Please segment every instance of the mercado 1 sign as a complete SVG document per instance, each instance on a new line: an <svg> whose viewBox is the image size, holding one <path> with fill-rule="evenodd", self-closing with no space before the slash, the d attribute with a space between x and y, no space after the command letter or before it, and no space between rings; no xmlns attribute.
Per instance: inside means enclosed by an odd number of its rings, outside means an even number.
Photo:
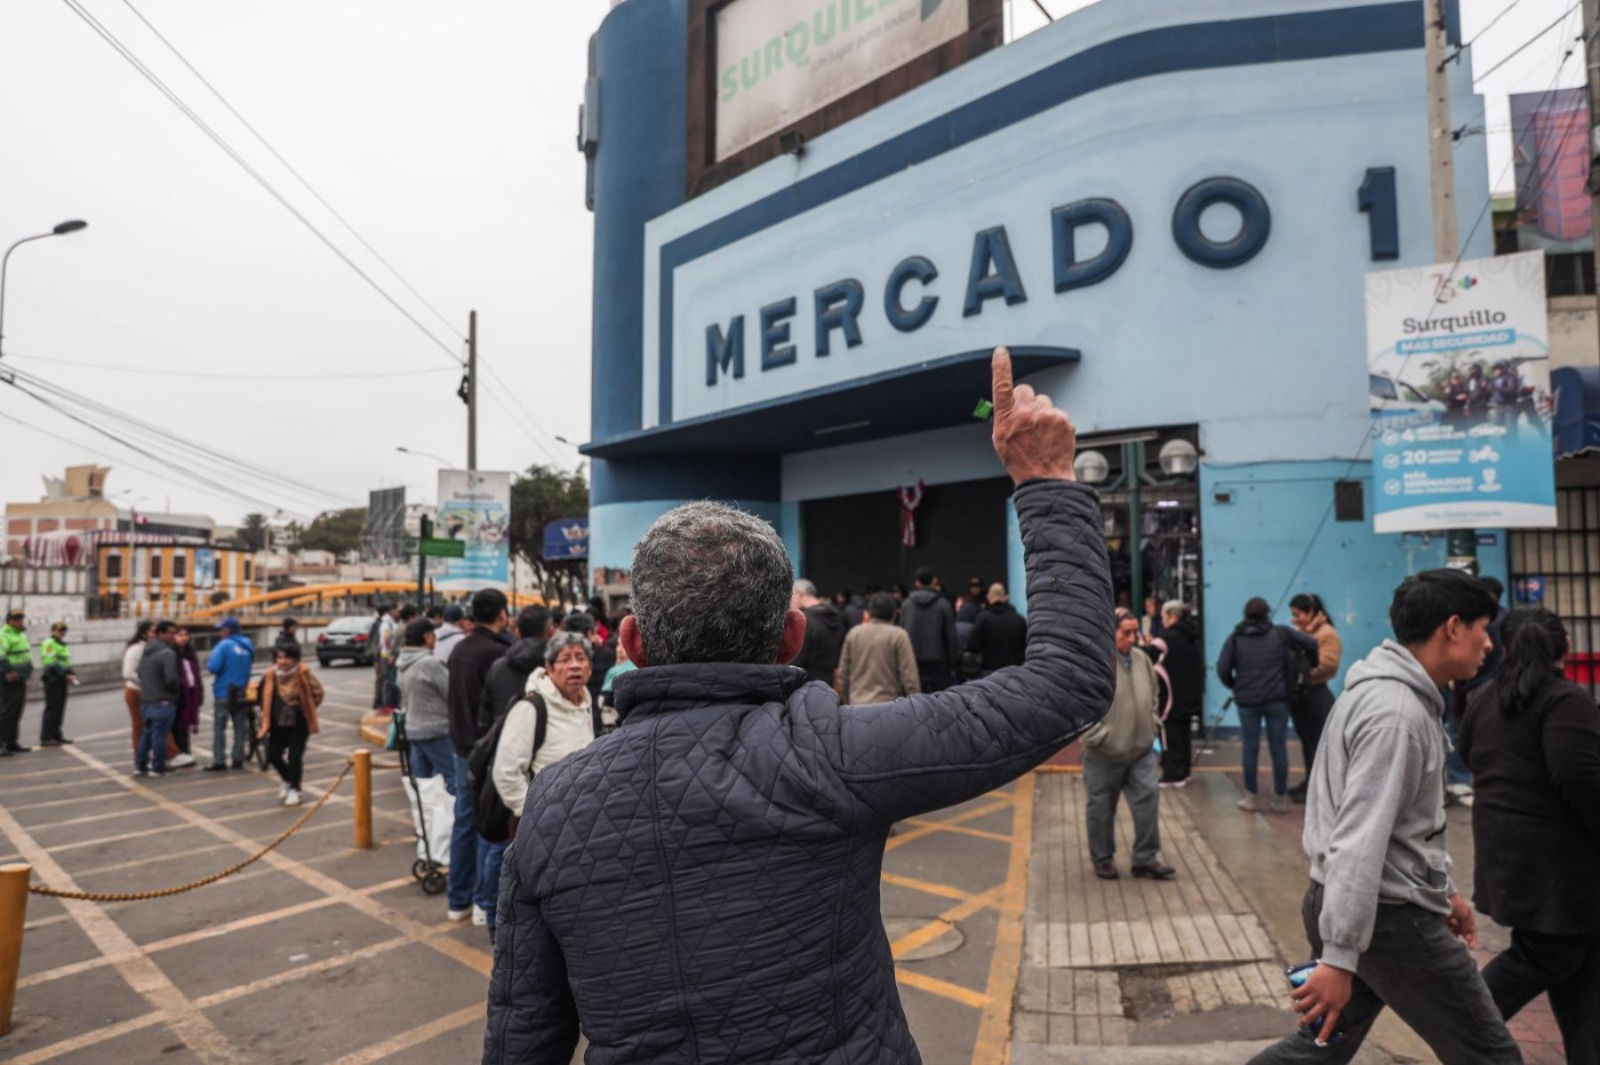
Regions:
<svg viewBox="0 0 1600 1065"><path fill-rule="evenodd" d="M715 156L722 160L927 52L968 32L969 16L967 0L736 0L716 11Z"/></svg>
<svg viewBox="0 0 1600 1065"><path fill-rule="evenodd" d="M1552 441L1553 398L1551 392L1543 251L1367 274L1365 287L1370 403L1373 416L1374 526L1376 532L1436 531L1459 528L1553 527L1557 522Z"/></svg>
<svg viewBox="0 0 1600 1065"><path fill-rule="evenodd" d="M438 480L438 503L434 529L435 538L462 541L465 546L461 557L447 559L445 573L435 583L440 589L473 590L488 587L510 590L509 546L511 474L507 472L440 470Z"/></svg>

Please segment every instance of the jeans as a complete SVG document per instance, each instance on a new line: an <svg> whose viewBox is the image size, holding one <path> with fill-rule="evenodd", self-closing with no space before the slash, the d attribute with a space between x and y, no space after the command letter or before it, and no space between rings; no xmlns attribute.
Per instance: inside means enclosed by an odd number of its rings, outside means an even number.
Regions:
<svg viewBox="0 0 1600 1065"><path fill-rule="evenodd" d="M288 787L296 791L301 788L304 751L309 738L309 728L307 722L302 718L293 726L272 725L268 737L268 761Z"/></svg>
<svg viewBox="0 0 1600 1065"><path fill-rule="evenodd" d="M1491 961L1482 974L1501 1016L1509 1019L1537 996L1546 992L1564 1043L1568 1065L1600 1065L1600 936L1560 936L1513 929L1511 946Z"/></svg>
<svg viewBox="0 0 1600 1065"><path fill-rule="evenodd" d="M1273 774L1274 794L1281 797L1287 793L1289 767L1288 762L1287 735L1290 713L1287 702L1276 702L1252 707L1241 705L1237 707L1241 723L1243 744L1242 765L1245 790L1252 795L1258 794L1257 774L1261 725L1265 721Z"/></svg>
<svg viewBox="0 0 1600 1065"><path fill-rule="evenodd" d="M455 784L453 790L455 801L449 860L447 897L449 909L457 911L469 909L474 900L478 866L477 854L479 842L474 823L475 796L470 795L469 771L467 758L452 750Z"/></svg>
<svg viewBox="0 0 1600 1065"><path fill-rule="evenodd" d="M1443 727L1449 742L1445 766L1446 783L1452 785L1471 785L1474 778L1461 756L1458 749L1461 717L1447 709L1443 718Z"/></svg>
<svg viewBox="0 0 1600 1065"><path fill-rule="evenodd" d="M443 776L447 790L453 797L457 794L454 750L448 735L421 740L408 739L408 757L413 777L423 779L435 776Z"/></svg>
<svg viewBox="0 0 1600 1065"><path fill-rule="evenodd" d="M40 742L60 741L63 737L63 726L69 681L65 674L55 675L47 673L42 679L45 700L40 729Z"/></svg>
<svg viewBox="0 0 1600 1065"><path fill-rule="evenodd" d="M251 727L251 715L249 707L240 703L239 699L219 694L213 697L213 731L212 764L218 766L225 765L227 726L231 718L234 729L234 741L231 754L233 763L238 764L244 760L246 731Z"/></svg>
<svg viewBox="0 0 1600 1065"><path fill-rule="evenodd" d="M490 842L480 837L476 841L478 859L477 882L474 889L473 903L486 912L487 926L492 930L495 926L495 915L503 858L510 841Z"/></svg>
<svg viewBox="0 0 1600 1065"><path fill-rule="evenodd" d="M1156 862L1161 846L1158 826L1159 794L1158 785L1159 773L1157 756L1153 749L1132 762L1118 762L1103 758L1089 750L1084 751L1083 774L1086 791L1086 821L1091 861L1096 864L1112 861L1115 852L1114 831L1116 809L1120 795L1126 795L1133 818L1135 836L1131 860L1136 866Z"/></svg>
<svg viewBox="0 0 1600 1065"><path fill-rule="evenodd" d="M1325 724L1335 699L1326 684L1308 684L1300 699L1294 701L1291 708L1292 722L1302 745L1303 762L1307 780L1310 775Z"/></svg>
<svg viewBox="0 0 1600 1065"><path fill-rule="evenodd" d="M167 738L176 718L176 705L170 701L141 705L141 720L142 724L138 749L135 761L136 769L142 771L150 769L158 773L165 772L167 760Z"/></svg>
<svg viewBox="0 0 1600 1065"><path fill-rule="evenodd" d="M1521 1065L1523 1059L1466 947L1451 935L1442 916L1413 905L1378 903L1372 942L1358 960L1352 995L1329 1045L1321 1048L1306 1030L1298 1031L1254 1057L1249 1065L1292 1065L1296 1063L1343 1065L1353 1059L1384 1006L1388 1006L1429 1045L1444 1065ZM1313 881L1303 900L1302 917L1314 957L1322 952L1319 924L1324 888Z"/></svg>

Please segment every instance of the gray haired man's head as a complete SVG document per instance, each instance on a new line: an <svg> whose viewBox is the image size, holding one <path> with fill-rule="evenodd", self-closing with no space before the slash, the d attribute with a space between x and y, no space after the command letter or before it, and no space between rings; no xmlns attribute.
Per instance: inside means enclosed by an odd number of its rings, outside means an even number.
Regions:
<svg viewBox="0 0 1600 1065"><path fill-rule="evenodd" d="M674 508L656 521L636 547L631 572L633 605L644 651L651 665L704 662L774 663L778 653L791 596L792 570L785 546L770 523L743 511L719 503L697 502Z"/></svg>

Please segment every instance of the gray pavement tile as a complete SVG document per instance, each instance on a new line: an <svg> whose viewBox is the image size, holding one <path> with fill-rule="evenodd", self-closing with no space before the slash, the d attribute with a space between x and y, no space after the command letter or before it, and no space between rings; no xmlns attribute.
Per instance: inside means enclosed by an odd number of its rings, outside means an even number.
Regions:
<svg viewBox="0 0 1600 1065"><path fill-rule="evenodd" d="M906 969L952 983L982 993L986 988L998 922L998 913L991 909L981 911L956 923L962 937L961 945L953 951L917 961L902 961L898 963Z"/></svg>
<svg viewBox="0 0 1600 1065"><path fill-rule="evenodd" d="M411 875L411 867L416 858L414 838L408 836L392 839L367 851L349 850L345 853L321 856L314 863L316 870L333 877L349 887L360 889L392 879ZM420 888L412 888L421 894Z"/></svg>
<svg viewBox="0 0 1600 1065"><path fill-rule="evenodd" d="M884 870L903 875L950 885L972 893L987 891L1005 880L1010 854L1011 843L948 832L934 832L898 847L885 856Z"/></svg>
<svg viewBox="0 0 1600 1065"><path fill-rule="evenodd" d="M962 827L991 832L1003 835L1009 835L1012 828L1013 814L1010 809L996 811L983 817L962 822Z"/></svg>
<svg viewBox="0 0 1600 1065"><path fill-rule="evenodd" d="M343 904L336 903L258 926L229 932L155 954L154 959L180 989L194 999L304 966L342 956L402 934L396 930ZM367 963L382 966L383 961Z"/></svg>
<svg viewBox="0 0 1600 1065"><path fill-rule="evenodd" d="M485 1000L485 979L422 945L411 945L384 955L381 964L355 963L320 973L273 990L270 1009L249 996L205 1010L206 1014L252 1061L319 1064L380 1042L400 1031L426 1023Z"/></svg>
<svg viewBox="0 0 1600 1065"><path fill-rule="evenodd" d="M406 884L372 895L374 900L404 915L427 925L432 925L446 920L447 902L444 895L426 896L416 884ZM487 948L487 938L470 938L471 945ZM464 928L470 923L462 922Z"/></svg>
<svg viewBox="0 0 1600 1065"><path fill-rule="evenodd" d="M152 1011L144 998L132 990L116 970L107 967L88 971L78 975L18 990L11 1033L6 1036L0 1048L8 1057L19 1055L101 1027L143 1016ZM100 1061L114 1060L102 1045Z"/></svg>
<svg viewBox="0 0 1600 1065"><path fill-rule="evenodd" d="M323 893L282 872L274 870L243 885L229 886L228 881L179 895L130 905L115 915L116 923L138 943L146 943L193 931L211 924L218 924L292 905L296 903L322 897ZM173 882L180 883L194 874L190 870L174 871Z"/></svg>
<svg viewBox="0 0 1600 1065"><path fill-rule="evenodd" d="M158 1062L162 1065L187 1065L204 1061L185 1045L177 1034L164 1025L156 1024L144 1029L116 1037L114 1040L87 1047L52 1060L51 1065L105 1065L109 1062L142 1063Z"/></svg>
<svg viewBox="0 0 1600 1065"><path fill-rule="evenodd" d="M19 974L25 978L40 972L98 957L101 952L75 922L70 920L54 922L25 932ZM32 903L39 896L32 896L29 905L29 917L36 920L39 916Z"/></svg>
<svg viewBox="0 0 1600 1065"><path fill-rule="evenodd" d="M980 1010L956 1003L947 998L901 984L898 991L910 1029L925 1062L934 1063L965 1063L971 1059L981 1015Z"/></svg>
<svg viewBox="0 0 1600 1065"><path fill-rule="evenodd" d="M484 1046L484 1023L475 1022L442 1034L401 1052L389 1056L384 1059L385 1065L438 1065L443 1062L474 1062L481 1059ZM582 1061L582 1047L571 1060L575 1063Z"/></svg>
<svg viewBox="0 0 1600 1065"><path fill-rule="evenodd" d="M105 812L116 813L115 817L100 817L90 821L54 826L39 826L27 830L38 844L51 851L62 846L133 833L169 830L183 827L183 822L173 814L153 806L147 806L141 803L130 809L113 809ZM72 819L89 816L88 811L76 811Z"/></svg>

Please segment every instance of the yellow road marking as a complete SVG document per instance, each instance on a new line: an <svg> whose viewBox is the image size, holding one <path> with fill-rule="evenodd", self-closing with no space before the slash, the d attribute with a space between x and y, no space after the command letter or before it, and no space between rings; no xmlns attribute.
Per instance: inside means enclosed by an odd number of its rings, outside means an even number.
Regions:
<svg viewBox="0 0 1600 1065"><path fill-rule="evenodd" d="M982 992L897 966L895 972L897 982L956 1002L972 1008L981 1009L990 1004L990 996Z"/></svg>
<svg viewBox="0 0 1600 1065"><path fill-rule="evenodd" d="M1006 885L1002 884L979 895L970 897L941 914L936 918L892 941L890 945L892 954L897 960L907 953L931 942L947 932L953 924L970 916L980 910L996 904Z"/></svg>
<svg viewBox="0 0 1600 1065"><path fill-rule="evenodd" d="M158 1011L74 1036L8 1059L5 1065L34 1065L154 1026L165 1019L164 1013Z"/></svg>
<svg viewBox="0 0 1600 1065"><path fill-rule="evenodd" d="M1012 1024L1012 1007L1022 952L1028 869L1034 809L1035 781L1030 772L1018 781L1016 811L1014 815L1011 851L986 988L989 1001L983 1008L972 1059L973 1065L1004 1065L1009 1061Z"/></svg>
<svg viewBox="0 0 1600 1065"><path fill-rule="evenodd" d="M927 827L934 831L950 832L1005 843L1011 842L1011 836L1006 834L977 829L958 824L934 820L926 820L912 817L904 822L919 827Z"/></svg>
<svg viewBox="0 0 1600 1065"><path fill-rule="evenodd" d="M370 1065L441 1035L476 1021L483 1021L486 1017L486 1006L476 1004L461 1009L436 1020L398 1034L385 1041L351 1053L337 1059L328 1065Z"/></svg>
<svg viewBox="0 0 1600 1065"><path fill-rule="evenodd" d="M885 852L891 851L948 826L961 824L966 821L975 820L1009 807L1011 801L1005 800L984 805L947 819L937 820L917 819L915 827L890 837L885 844Z"/></svg>
<svg viewBox="0 0 1600 1065"><path fill-rule="evenodd" d="M883 872L880 879L885 883L936 896L958 900L966 900L973 897L972 893L953 886L887 872Z"/></svg>

